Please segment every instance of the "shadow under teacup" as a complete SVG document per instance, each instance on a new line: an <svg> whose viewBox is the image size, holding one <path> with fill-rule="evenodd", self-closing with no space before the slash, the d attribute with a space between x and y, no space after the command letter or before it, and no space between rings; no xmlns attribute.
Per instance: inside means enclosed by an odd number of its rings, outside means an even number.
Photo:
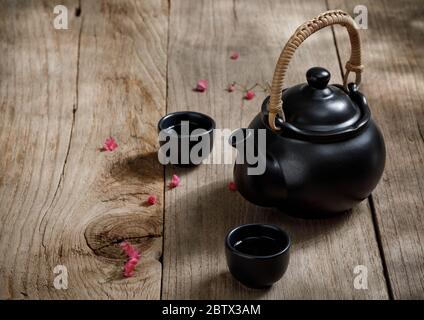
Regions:
<svg viewBox="0 0 424 320"><path fill-rule="evenodd" d="M283 276L289 264L289 253L291 242L287 233L275 225L259 224L245 224L237 227L231 230L226 237L225 241L227 264L232 275L240 282L248 287L255 288L265 288L269 287Z"/></svg>
<svg viewBox="0 0 424 320"><path fill-rule="evenodd" d="M168 114L161 118L158 124L160 149L159 150L159 159L162 164L171 164L184 167L189 167L197 165L207 158L211 151L213 146L214 132L216 125L214 120L209 116L198 112L188 111L182 111Z"/></svg>

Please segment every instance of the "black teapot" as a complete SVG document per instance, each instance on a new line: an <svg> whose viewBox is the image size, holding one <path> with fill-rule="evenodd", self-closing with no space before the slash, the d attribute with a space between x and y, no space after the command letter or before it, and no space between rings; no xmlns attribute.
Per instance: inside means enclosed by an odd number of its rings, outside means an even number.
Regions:
<svg viewBox="0 0 424 320"><path fill-rule="evenodd" d="M276 207L289 214L296 216L318 218L325 217L348 210L370 195L382 175L385 163L385 146L382 134L372 119L367 101L363 94L358 90L362 71L359 35L352 18L343 11L336 10L327 12L300 26L283 49L275 70L270 96L264 100L261 111L253 120L247 129L239 129L232 135L230 143L239 150L238 156L247 150L246 144L251 143L259 161L263 161L265 171L260 175L249 174L252 165L245 162L236 161L234 168L234 179L238 190L244 198L257 205L269 207ZM295 50L308 36L324 27L333 24L340 24L346 28L350 36L352 53L346 68L343 85L329 85L330 74L326 69L317 67L309 69L306 74L307 83L300 84L282 91L286 69ZM265 132L266 140L266 148L262 151L258 137L260 131ZM356 72L356 82L348 84L348 76L351 71ZM236 139L237 135L242 135L243 139Z"/></svg>

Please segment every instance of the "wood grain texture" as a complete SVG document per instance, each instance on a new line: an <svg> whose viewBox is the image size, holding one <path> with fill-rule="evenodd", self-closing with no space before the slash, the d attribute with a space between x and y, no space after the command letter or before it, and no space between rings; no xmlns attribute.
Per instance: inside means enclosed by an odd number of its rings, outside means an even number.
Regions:
<svg viewBox="0 0 424 320"><path fill-rule="evenodd" d="M387 155L386 168L381 182L373 194L376 216L384 254L394 299L424 299L424 221L423 217L424 207L424 84L424 26L423 22L424 8L420 0L399 1L361 1L368 9L368 30L361 30L364 66L362 90L368 99L374 118L381 128L386 141ZM330 7L344 9L352 14L354 5L349 1L329 0ZM337 40L342 58L346 58L348 45L340 30L336 30Z"/></svg>
<svg viewBox="0 0 424 320"><path fill-rule="evenodd" d="M73 15L77 2L65 2L70 14L70 30L60 31L52 28L54 1L1 2L1 74L0 95L2 112L0 138L2 145L0 199L1 203L0 264L0 294L2 298L160 298L161 279L163 170L156 160L156 122L165 112L168 3L164 1L83 1L79 18ZM126 238L142 250L142 259L135 277L122 279L122 267L125 259L117 244ZM53 267L59 264L66 265L69 275L69 286L67 290L56 290L53 286ZM120 145L114 153L100 152L103 141L112 135ZM148 194L158 194L158 205L151 207L144 205Z"/></svg>
<svg viewBox="0 0 424 320"><path fill-rule="evenodd" d="M165 232L163 286L162 298L222 299L253 298L263 299L322 298L384 298L388 296L373 226L371 213L366 201L357 207L352 213L325 221L307 221L289 218L275 211L256 207L246 202L239 194L228 191L227 184L232 178L232 165L203 165L190 170L169 167L166 171L167 181L174 172L182 177L182 186L165 192ZM324 1L196 1L171 1L168 64L168 112L188 109L208 113L216 119L218 128L237 128L246 126L258 111L265 94L258 92L254 100L242 103L240 92L226 93L225 87L233 81L250 85L271 80L276 60L285 42L298 25L327 9ZM277 224L289 232L293 240L291 263L285 277L269 290L249 290L234 280L227 271L224 253L224 237L231 227L248 222L265 222ZM288 86L305 81L306 70L311 66L320 65L329 69L333 75L333 82L341 83L335 45L331 29L320 32L307 40L297 52L288 72ZM365 265L368 269L368 290L355 290L353 284L354 275L353 270L356 265ZM207 92L199 93L192 90L199 79L209 79L210 86ZM238 50L241 55L237 61L229 60L231 50Z"/></svg>
<svg viewBox="0 0 424 320"><path fill-rule="evenodd" d="M3 0L0 4L0 44L1 48L0 71L0 96L2 116L0 120L0 139L2 146L2 153L0 165L1 178L0 191L0 229L0 298L17 298L36 297L48 284L53 275L52 268L47 266L47 258L41 245L41 234L38 229L44 213L49 209L60 181L66 156L73 119L72 111L75 103L78 45L78 33L70 31L60 33L52 28L54 2L44 7L35 1L20 2ZM63 3L69 8L75 7L75 1L67 1ZM78 22L71 17L69 24L78 29Z"/></svg>
<svg viewBox="0 0 424 320"><path fill-rule="evenodd" d="M369 11L369 29L361 31L365 69L362 90L368 96L373 115L385 135L388 158L383 179L373 194L372 209L366 200L349 214L328 220L307 221L290 218L275 211L254 206L226 188L232 178L232 165L203 165L193 169L165 168L166 184L175 172L182 177L182 186L172 190L164 187L164 171L157 161L156 122L167 111L194 110L213 115L219 128L235 129L246 126L258 111L265 94L256 88L257 97L251 101L242 101L242 92L227 93L224 88L233 81L249 86L270 81L281 48L298 25L328 9L340 8L352 13L354 2L346 0L292 1L218 0L214 1L154 0L61 1L69 10L69 30L54 30L53 25L55 1L21 1L3 0L0 4L0 146L0 299L48 298L101 299L210 298L214 299L371 298L424 299L424 224L421 213L424 208L424 93L423 9L420 1L363 1ZM237 283L226 270L223 239L231 227L247 222L265 222L278 224L289 232L293 241L291 262L285 278L269 290L250 290ZM319 65L331 70L333 82L341 83L338 57L343 65L348 56L349 46L346 31L336 26L335 37L329 28L310 37L297 51L288 71L287 86L305 81L305 73L309 67ZM124 280L121 273L125 258L117 244L127 239L141 250L142 258L135 277ZM55 290L53 268L59 264L67 266L70 284L67 290ZM368 269L368 290L354 290L355 265L365 265ZM120 146L112 153L100 152L103 141L112 135ZM209 79L210 88L204 94L192 91L199 79ZM148 207L145 202L148 194L158 195L158 205ZM240 51L241 57L236 61L229 59L232 50Z"/></svg>

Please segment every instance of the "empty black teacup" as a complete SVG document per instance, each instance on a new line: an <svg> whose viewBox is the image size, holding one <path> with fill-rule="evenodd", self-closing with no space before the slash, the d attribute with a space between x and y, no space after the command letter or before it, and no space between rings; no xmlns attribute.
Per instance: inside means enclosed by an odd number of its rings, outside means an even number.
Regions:
<svg viewBox="0 0 424 320"><path fill-rule="evenodd" d="M192 166L200 164L205 159L206 159L212 150L214 137L215 121L209 116L198 112L188 111L182 111L168 114L162 118L158 123L160 150L159 148L159 160L163 165L170 164L181 166Z"/></svg>
<svg viewBox="0 0 424 320"><path fill-rule="evenodd" d="M259 224L245 224L237 227L231 230L228 234L225 241L227 264L232 275L243 284L252 288L265 288L269 287L283 276L289 264L289 251L291 243L288 234L275 225Z"/></svg>

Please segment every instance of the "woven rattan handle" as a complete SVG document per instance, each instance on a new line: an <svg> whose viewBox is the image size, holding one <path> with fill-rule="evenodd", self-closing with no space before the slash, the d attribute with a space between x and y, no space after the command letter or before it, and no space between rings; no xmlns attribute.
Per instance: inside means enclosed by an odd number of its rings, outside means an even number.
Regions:
<svg viewBox="0 0 424 320"><path fill-rule="evenodd" d="M343 85L346 89L349 73L354 71L356 75L356 84L359 85L361 81L361 74L363 67L361 64L361 51L359 34L352 17L345 12L340 10L332 10L326 12L311 20L306 22L297 28L295 32L288 41L282 51L279 58L274 72L268 109L269 113L269 126L274 130L279 130L275 123L275 119L277 114L281 116L284 122L285 118L282 106L282 92L286 73L289 63L295 52L302 42L314 33L325 27L337 24L344 26L347 30L349 34L351 46L351 56L345 67L346 71L344 75Z"/></svg>

